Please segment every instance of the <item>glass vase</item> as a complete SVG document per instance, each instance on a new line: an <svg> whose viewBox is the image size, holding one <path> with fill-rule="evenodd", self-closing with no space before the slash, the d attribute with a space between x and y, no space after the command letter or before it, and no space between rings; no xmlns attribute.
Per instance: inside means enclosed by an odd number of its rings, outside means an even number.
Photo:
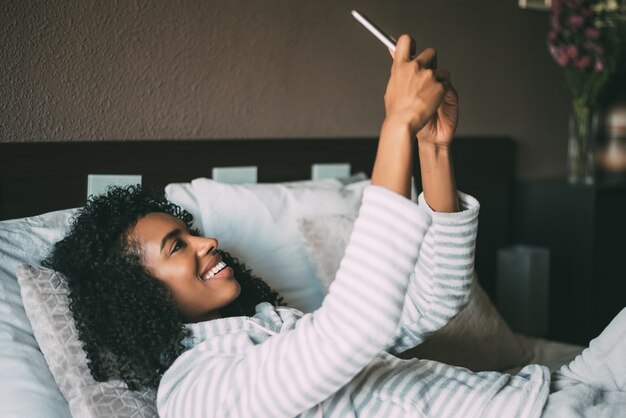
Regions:
<svg viewBox="0 0 626 418"><path fill-rule="evenodd" d="M573 106L569 118L569 132L567 158L567 172L568 182L572 184L585 184L590 185L595 183L595 150L598 122L597 112L593 109L587 106Z"/></svg>

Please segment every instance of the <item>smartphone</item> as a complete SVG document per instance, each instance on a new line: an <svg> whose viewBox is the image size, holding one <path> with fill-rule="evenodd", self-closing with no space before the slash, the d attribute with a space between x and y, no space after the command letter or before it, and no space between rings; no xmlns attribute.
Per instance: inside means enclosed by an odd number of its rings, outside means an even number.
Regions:
<svg viewBox="0 0 626 418"><path fill-rule="evenodd" d="M369 19L362 14L355 10L352 10L351 14L358 21L375 36L392 51L395 52L396 48L396 40L382 30L375 24Z"/></svg>

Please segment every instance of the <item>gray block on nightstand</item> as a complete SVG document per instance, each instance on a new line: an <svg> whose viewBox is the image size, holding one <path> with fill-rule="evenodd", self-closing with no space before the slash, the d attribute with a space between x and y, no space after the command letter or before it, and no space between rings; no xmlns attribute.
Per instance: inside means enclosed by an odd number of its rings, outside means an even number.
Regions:
<svg viewBox="0 0 626 418"><path fill-rule="evenodd" d="M549 317L548 302L549 304L550 270L550 251L546 248L519 245L498 250L497 257L497 306L504 318L514 331L536 336L544 336L548 334Z"/></svg>

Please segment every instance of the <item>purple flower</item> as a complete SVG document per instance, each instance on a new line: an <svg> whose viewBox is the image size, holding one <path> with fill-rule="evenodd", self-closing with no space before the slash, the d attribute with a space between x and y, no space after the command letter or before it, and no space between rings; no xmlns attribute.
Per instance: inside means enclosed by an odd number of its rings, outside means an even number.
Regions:
<svg viewBox="0 0 626 418"><path fill-rule="evenodd" d="M578 69L582 71L587 69L591 64L591 59L589 56L585 55L576 61L575 66Z"/></svg>
<svg viewBox="0 0 626 418"><path fill-rule="evenodd" d="M559 66L563 67L567 65L569 61L569 58L564 48L559 48L551 47L550 50L552 56Z"/></svg>
<svg viewBox="0 0 626 418"><path fill-rule="evenodd" d="M578 57L578 50L576 46L570 44L565 47L565 52L568 58L575 59Z"/></svg>
<svg viewBox="0 0 626 418"><path fill-rule="evenodd" d="M594 42L586 42L585 44L585 48L589 51L595 52L596 53L600 55L604 53L604 49L603 46L598 43Z"/></svg>
<svg viewBox="0 0 626 418"><path fill-rule="evenodd" d="M606 70L608 63L604 61L612 59L613 50L610 43L604 44L604 31L611 28L601 24L607 20L602 11L597 11L595 7L601 0L551 0L550 28L547 34L546 41L551 56L560 67L571 68L586 74L600 73ZM574 82L573 91L579 90L577 85L582 83L583 87L590 83L598 82L598 75L589 77L585 76Z"/></svg>
<svg viewBox="0 0 626 418"><path fill-rule="evenodd" d="M596 60L594 67L594 71L595 73L599 73L603 71L604 69L604 64L602 60Z"/></svg>
<svg viewBox="0 0 626 418"><path fill-rule="evenodd" d="M558 38L559 32L558 30L553 30L548 33L548 41L552 43Z"/></svg>
<svg viewBox="0 0 626 418"><path fill-rule="evenodd" d="M599 38L599 34L600 34L598 29L591 27L585 29L584 33L588 40L596 40Z"/></svg>
<svg viewBox="0 0 626 418"><path fill-rule="evenodd" d="M571 15L568 20L569 26L573 29L578 29L583 26L584 20L583 16L577 15Z"/></svg>

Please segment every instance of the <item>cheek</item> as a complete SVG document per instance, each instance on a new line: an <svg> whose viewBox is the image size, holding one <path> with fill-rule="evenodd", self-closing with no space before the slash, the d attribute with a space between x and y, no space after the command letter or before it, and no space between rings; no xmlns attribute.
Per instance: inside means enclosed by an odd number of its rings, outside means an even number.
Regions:
<svg viewBox="0 0 626 418"><path fill-rule="evenodd" d="M196 286L201 283L197 280L197 271L194 260L184 260L180 257L175 263L173 259L169 262L163 262L149 269L155 277L166 284L173 293L175 297L180 296L184 296L193 291Z"/></svg>
<svg viewBox="0 0 626 418"><path fill-rule="evenodd" d="M170 267L159 279L163 281L172 293L174 299L180 308L191 304L195 304L198 297L204 293L204 290L201 282L197 280L195 272L183 267Z"/></svg>
<svg viewBox="0 0 626 418"><path fill-rule="evenodd" d="M159 275L157 276L165 281L179 282L186 281L190 279L196 279L197 275L197 268L194 259L191 257L184 257L180 256L162 263L154 271Z"/></svg>

